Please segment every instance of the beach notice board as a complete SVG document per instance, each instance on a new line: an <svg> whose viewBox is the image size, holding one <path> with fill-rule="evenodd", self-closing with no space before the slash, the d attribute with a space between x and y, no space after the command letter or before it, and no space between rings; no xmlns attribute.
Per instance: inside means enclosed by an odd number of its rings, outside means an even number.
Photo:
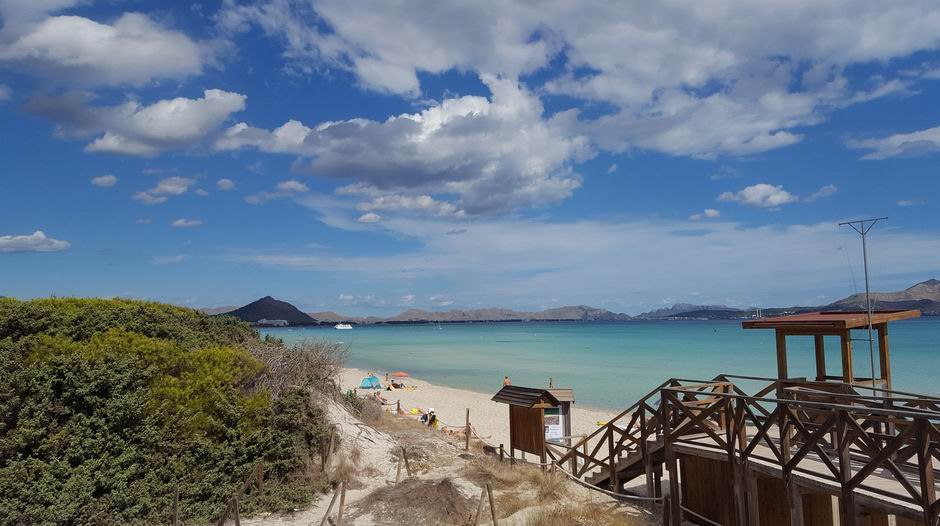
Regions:
<svg viewBox="0 0 940 526"><path fill-rule="evenodd" d="M561 407L544 408L544 435L546 441L557 441L562 439L565 435L564 417Z"/></svg>

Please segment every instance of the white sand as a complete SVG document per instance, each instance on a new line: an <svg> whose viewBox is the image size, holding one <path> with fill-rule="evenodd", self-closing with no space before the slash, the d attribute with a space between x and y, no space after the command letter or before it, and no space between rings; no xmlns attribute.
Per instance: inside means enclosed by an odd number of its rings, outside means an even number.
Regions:
<svg viewBox="0 0 940 526"><path fill-rule="evenodd" d="M484 440L492 445L504 444L508 452L509 440L508 415L508 405L491 401L494 392L487 394L433 384L416 378L406 378L405 383L410 386L416 386L417 390L380 390L381 395L393 404L400 400L402 409L407 411L415 407L425 411L434 408L439 420L446 424L460 427L464 426L467 408L469 408L471 425ZM605 422L617 413L579 407L576 401L572 408L572 434L577 435L590 433L597 429L597 421ZM347 368L342 371L341 385L344 391L358 387L361 381L370 371ZM385 371L371 371L382 380L384 386ZM498 386L501 382L501 378L495 378L494 383ZM372 391L361 390L360 393L371 393Z"/></svg>

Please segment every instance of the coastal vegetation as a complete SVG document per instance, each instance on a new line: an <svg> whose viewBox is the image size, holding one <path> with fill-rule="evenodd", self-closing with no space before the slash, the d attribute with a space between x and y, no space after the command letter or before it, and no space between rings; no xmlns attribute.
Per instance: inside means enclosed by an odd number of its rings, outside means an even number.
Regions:
<svg viewBox="0 0 940 526"><path fill-rule="evenodd" d="M275 339L261 339L247 324L230 317L209 317L194 310L155 303L125 300L69 299L16 300L0 299L0 494L0 524L137 524L167 522L175 491L179 491L180 517L190 524L216 519L229 498L242 487L247 476L261 463L265 479L263 491L241 501L242 512L289 510L307 503L329 482L313 460L324 446L329 427L311 392L336 390L331 378L340 367L343 350L332 344L316 343L287 347Z"/></svg>

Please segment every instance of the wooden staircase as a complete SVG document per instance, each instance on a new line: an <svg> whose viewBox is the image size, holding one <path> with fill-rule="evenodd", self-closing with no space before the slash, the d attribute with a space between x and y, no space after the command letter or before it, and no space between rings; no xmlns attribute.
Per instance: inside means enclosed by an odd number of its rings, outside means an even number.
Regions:
<svg viewBox="0 0 940 526"><path fill-rule="evenodd" d="M637 450L620 459L615 465L616 478L619 484L624 484L646 474L646 464L644 455ZM650 463L652 471L661 473L664 457L664 449L662 440L648 441L647 452L650 457ZM610 469L596 469L585 477L584 481L591 485L611 490Z"/></svg>

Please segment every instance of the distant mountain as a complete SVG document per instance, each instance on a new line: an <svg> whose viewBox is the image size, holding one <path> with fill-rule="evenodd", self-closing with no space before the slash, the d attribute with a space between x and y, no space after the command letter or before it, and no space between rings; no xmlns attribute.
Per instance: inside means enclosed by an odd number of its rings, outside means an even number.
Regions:
<svg viewBox="0 0 940 526"><path fill-rule="evenodd" d="M657 309L637 315L636 318L645 319L658 319L674 317L681 315L684 317L691 317L684 315L687 313L696 312L700 313L704 311L740 311L740 309L736 309L722 305L697 305L685 303L676 303L670 307Z"/></svg>
<svg viewBox="0 0 940 526"><path fill-rule="evenodd" d="M278 320L282 320L291 325L312 325L317 324L317 320L304 313L289 303L277 300L269 296L267 296L223 315L233 316L247 322L256 324L260 321L266 320L266 324L273 324Z"/></svg>
<svg viewBox="0 0 940 526"><path fill-rule="evenodd" d="M417 309L410 309L398 315L383 319L384 323L421 323L498 322L525 321L623 321L631 319L629 315L616 313L606 310L581 305L561 307L535 312L517 311L501 308L489 308L466 310L452 310L440 312Z"/></svg>
<svg viewBox="0 0 940 526"><path fill-rule="evenodd" d="M307 313L321 322L337 323L342 322L365 324L448 323L493 322L548 321L624 321L632 318L628 315L586 306L567 306L535 312L519 311L502 308L489 308L465 310L431 311L420 309L409 309L399 314L388 317L358 317L348 316L329 311Z"/></svg>
<svg viewBox="0 0 940 526"><path fill-rule="evenodd" d="M940 280L932 279L917 284L902 291L894 292L871 292L872 306L874 310L891 310L918 309L925 313L933 313L940 312ZM858 293L823 307L828 310L863 310L867 308L865 294Z"/></svg>

